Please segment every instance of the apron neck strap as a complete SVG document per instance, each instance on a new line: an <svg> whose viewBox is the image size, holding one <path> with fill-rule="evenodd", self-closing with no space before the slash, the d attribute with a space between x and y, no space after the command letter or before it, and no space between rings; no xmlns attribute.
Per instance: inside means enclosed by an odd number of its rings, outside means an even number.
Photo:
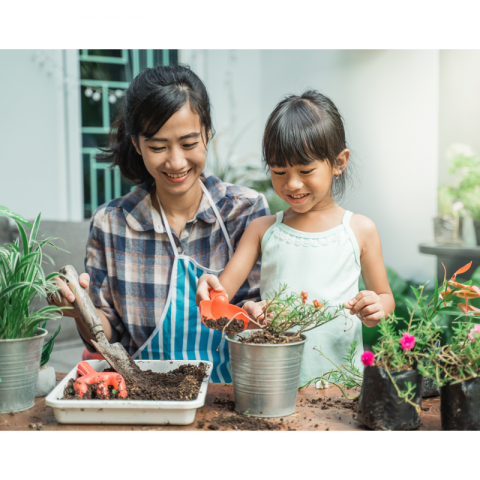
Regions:
<svg viewBox="0 0 480 480"><path fill-rule="evenodd" d="M233 255L233 249L230 241L229 236L223 221L222 220L219 212L210 194L207 189L199 178L200 185L210 204L218 220L223 233L227 243L230 255L230 259ZM160 211L165 228L175 256L175 258L178 257L178 252L171 231L167 218L158 196L158 192L156 192L157 200L160 207Z"/></svg>
<svg viewBox="0 0 480 480"><path fill-rule="evenodd" d="M233 248L231 244L229 236L223 221L217 208L208 190L204 184L199 180L202 189L210 203L211 206L219 222L219 224L223 232L230 254L230 259L233 255Z"/></svg>

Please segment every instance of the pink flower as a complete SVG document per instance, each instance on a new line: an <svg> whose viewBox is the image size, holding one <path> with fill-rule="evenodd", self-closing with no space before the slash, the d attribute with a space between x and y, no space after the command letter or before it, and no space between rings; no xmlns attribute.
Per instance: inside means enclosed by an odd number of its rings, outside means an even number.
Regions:
<svg viewBox="0 0 480 480"><path fill-rule="evenodd" d="M374 361L375 361L374 354L370 351L366 351L362 354L361 359L361 360L364 366L368 366L373 365Z"/></svg>
<svg viewBox="0 0 480 480"><path fill-rule="evenodd" d="M480 324L476 324L470 331L468 335L469 340L472 342L476 341L475 340L475 336L474 338L473 334L479 334L480 332Z"/></svg>
<svg viewBox="0 0 480 480"><path fill-rule="evenodd" d="M413 335L409 335L409 334L405 332L402 337L399 341L400 345L403 350L409 350L415 347L415 336Z"/></svg>

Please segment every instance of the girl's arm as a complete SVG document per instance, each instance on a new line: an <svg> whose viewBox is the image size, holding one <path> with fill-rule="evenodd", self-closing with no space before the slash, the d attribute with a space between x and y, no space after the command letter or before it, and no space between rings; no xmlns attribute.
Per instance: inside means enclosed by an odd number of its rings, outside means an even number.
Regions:
<svg viewBox="0 0 480 480"><path fill-rule="evenodd" d="M345 307L350 309L350 314L356 314L367 327L372 327L380 323L381 319L385 318L393 312L395 308L395 304L384 265L380 238L376 227L373 221L362 215L353 215L351 221L351 227L354 232L360 247L360 260L362 276L367 290L360 291L355 297L344 303Z"/></svg>
<svg viewBox="0 0 480 480"><path fill-rule="evenodd" d="M261 243L263 236L268 228L275 222L275 216L265 216L253 220L248 226L243 235L233 256L218 279L213 275L206 274L200 277L197 289L196 300L197 305L202 300L209 300L209 289L221 290L222 288L227 294L228 298L233 298L244 282L254 267L261 253Z"/></svg>

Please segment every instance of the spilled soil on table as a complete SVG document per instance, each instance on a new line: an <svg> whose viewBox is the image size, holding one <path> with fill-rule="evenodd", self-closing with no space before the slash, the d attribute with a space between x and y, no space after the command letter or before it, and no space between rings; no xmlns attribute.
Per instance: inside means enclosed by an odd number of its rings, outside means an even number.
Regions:
<svg viewBox="0 0 480 480"><path fill-rule="evenodd" d="M235 414L226 417L218 416L206 421L211 423L207 428L211 430L229 429L247 431L271 431L280 429L280 425L272 423L266 419L239 414ZM198 428L203 428L204 424L204 423Z"/></svg>
<svg viewBox="0 0 480 480"><path fill-rule="evenodd" d="M209 319L203 315L203 320L207 327L211 329L222 331L228 324L228 326L225 330L226 333L238 333L244 330L244 321L236 319L231 320L226 317L222 317L218 319Z"/></svg>
<svg viewBox="0 0 480 480"><path fill-rule="evenodd" d="M302 341L301 336L286 335L282 335L265 330L260 330L247 337L241 337L236 339L241 343L250 344L279 344L294 343Z"/></svg>
<svg viewBox="0 0 480 480"><path fill-rule="evenodd" d="M174 400L187 401L196 399L197 397L203 380L206 376L206 364L200 362L199 366L189 365L182 365L178 368L166 373L157 373L150 370L144 371L142 380L147 379L146 383L139 384L126 382L127 392L127 397L123 399L118 397L118 392L112 393L112 387L108 387L110 392L110 400ZM74 379L70 379L64 390L64 395L61 399L72 399L79 400L80 398L74 389ZM99 383L90 385L87 392L83 398L84 400L99 399L106 399L97 396L96 391ZM116 372L112 369L105 369L104 372Z"/></svg>

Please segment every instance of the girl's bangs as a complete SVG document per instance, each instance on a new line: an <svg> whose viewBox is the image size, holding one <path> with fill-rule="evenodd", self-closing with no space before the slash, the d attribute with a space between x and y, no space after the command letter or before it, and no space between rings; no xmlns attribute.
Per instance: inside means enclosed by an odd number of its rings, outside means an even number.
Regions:
<svg viewBox="0 0 480 480"><path fill-rule="evenodd" d="M317 119L312 117L312 110L301 109L291 109L282 116L279 116L266 134L264 146L265 162L270 167L284 168L288 166L308 165L317 160L325 160L328 156L324 144L324 134L319 128Z"/></svg>

